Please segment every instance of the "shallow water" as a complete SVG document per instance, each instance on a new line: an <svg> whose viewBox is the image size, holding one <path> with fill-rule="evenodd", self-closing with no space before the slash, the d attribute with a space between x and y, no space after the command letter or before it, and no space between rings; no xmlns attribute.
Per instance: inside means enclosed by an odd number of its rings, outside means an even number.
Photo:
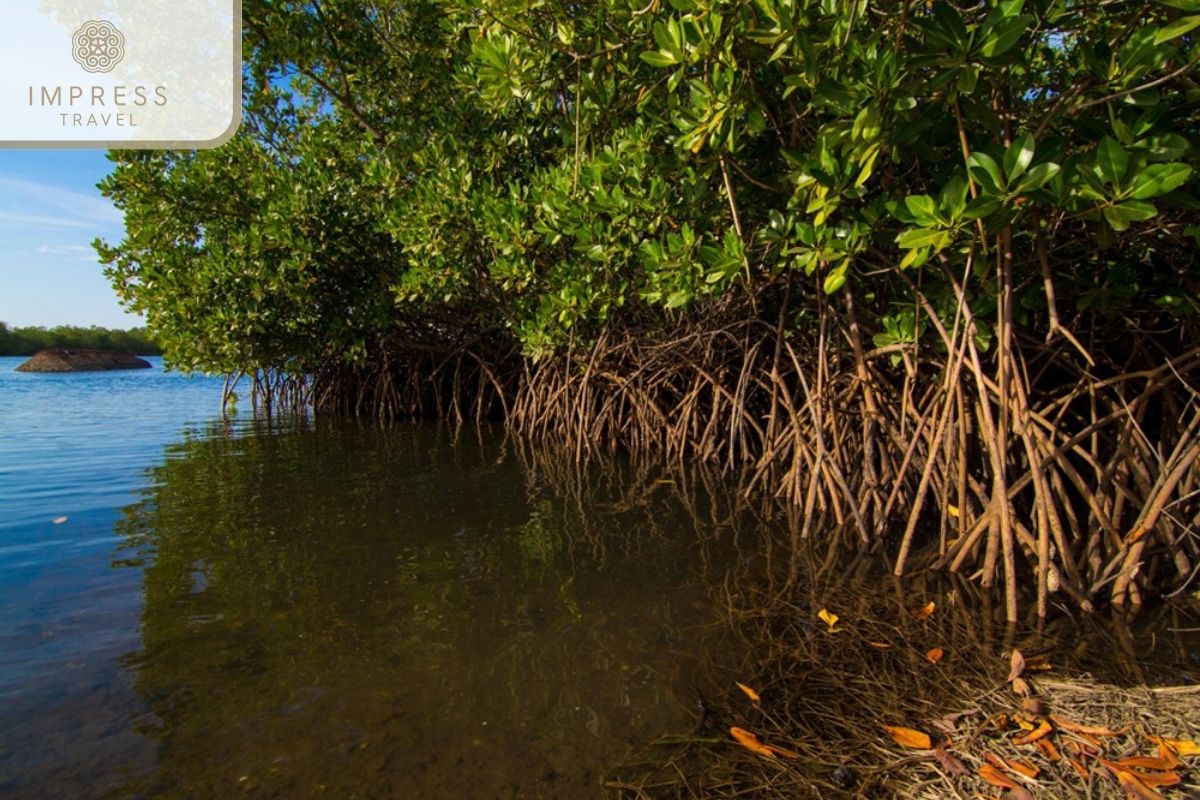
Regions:
<svg viewBox="0 0 1200 800"><path fill-rule="evenodd" d="M547 475L486 432L457 440L435 427L296 423L272 426L243 417L225 423L216 416L221 381L151 371L50 375L12 373L20 359L0 359L0 687L0 795L21 797L226 796L301 797L585 797L599 794L601 772L630 749L667 730L689 730L715 612L714 597L730 558L718 526L704 526L669 500L651 476L630 474L604 487L591 475Z"/></svg>
<svg viewBox="0 0 1200 800"><path fill-rule="evenodd" d="M349 421L267 423L245 413L224 420L217 414L222 381L151 371L29 376L11 371L22 359L0 359L0 782L0 796L24 798L217 797L597 797L606 772L657 736L695 731L699 691L723 726L744 723L745 702L732 683L756 673L755 646L725 625L728 603L752 602L738 593L787 567L790 535L784 526L729 511L733 487L719 476L662 471L653 461L589 467L516 449L496 431L451 432L426 423L381 427ZM1164 606L1145 615L1137 628L1062 614L1041 629L1007 630L1001 607L963 581L925 574L897 584L881 559L851 569L804 550L799 572L833 567L801 592L807 635L822 635L816 612L827 604L849 620L860 601L894 594L896 608L936 598L939 611L907 647L919 655L932 643L945 647L947 674L975 658L1004 660L1013 645L1047 651L1061 671L1124 684L1195 682L1200 675L1200 627L1194 607Z"/></svg>

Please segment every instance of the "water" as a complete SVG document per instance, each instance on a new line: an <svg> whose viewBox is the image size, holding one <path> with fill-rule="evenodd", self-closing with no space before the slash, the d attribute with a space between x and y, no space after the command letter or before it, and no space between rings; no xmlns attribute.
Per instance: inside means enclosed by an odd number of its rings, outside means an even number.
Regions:
<svg viewBox="0 0 1200 800"><path fill-rule="evenodd" d="M217 413L222 382L153 370L37 376L12 371L22 359L0 359L0 755L0 795L8 797L597 797L604 768L656 735L695 725L693 683L705 683L718 588L732 557L721 524L704 523L669 498L669 483L630 470L608 479L516 453L499 435L474 432L455 441L436 427L297 422L269 425L243 415L224 422Z"/></svg>

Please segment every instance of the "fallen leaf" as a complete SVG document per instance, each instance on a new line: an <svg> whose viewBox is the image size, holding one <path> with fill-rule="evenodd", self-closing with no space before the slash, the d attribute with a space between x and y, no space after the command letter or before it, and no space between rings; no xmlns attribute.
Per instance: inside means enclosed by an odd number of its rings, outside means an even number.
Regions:
<svg viewBox="0 0 1200 800"><path fill-rule="evenodd" d="M1184 757L1200 755L1200 745L1191 740L1170 739L1162 737L1150 736L1151 741L1168 748L1176 755Z"/></svg>
<svg viewBox="0 0 1200 800"><path fill-rule="evenodd" d="M1087 768L1082 761L1082 760L1071 755L1068 760L1071 765L1085 784L1089 782L1089 773Z"/></svg>
<svg viewBox="0 0 1200 800"><path fill-rule="evenodd" d="M948 752L944 742L938 744L934 751L934 755L944 770L952 776L961 777L969 774L969 771L961 760Z"/></svg>
<svg viewBox="0 0 1200 800"><path fill-rule="evenodd" d="M1025 669L1025 660L1022 654L1019 650L1013 649L1010 659L1010 671L1005 682L1010 682L1021 676Z"/></svg>
<svg viewBox="0 0 1200 800"><path fill-rule="evenodd" d="M940 647L934 647L927 651L925 655L928 661L935 664L941 661L944 656L944 650Z"/></svg>
<svg viewBox="0 0 1200 800"><path fill-rule="evenodd" d="M1013 692L1020 695L1027 696L1031 693L1031 688L1027 681L1021 677L1016 677L1011 679L1011 684Z"/></svg>
<svg viewBox="0 0 1200 800"><path fill-rule="evenodd" d="M1046 759L1052 762L1060 762L1062 757L1059 750L1049 738L1042 738L1035 742L1038 749Z"/></svg>
<svg viewBox="0 0 1200 800"><path fill-rule="evenodd" d="M1152 787L1167 787L1179 785L1182 781L1182 776L1173 772L1146 772L1134 770L1127 771L1146 785Z"/></svg>
<svg viewBox="0 0 1200 800"><path fill-rule="evenodd" d="M882 725L882 729L892 735L893 739L901 746L913 749L928 750L932 748L932 742L929 735L920 731L905 727Z"/></svg>
<svg viewBox="0 0 1200 800"><path fill-rule="evenodd" d="M740 682L735 682L737 687L754 703L760 703L760 695L752 688Z"/></svg>
<svg viewBox="0 0 1200 800"><path fill-rule="evenodd" d="M1141 781L1133 774L1124 770L1117 770L1116 776L1121 786L1125 791L1129 800L1162 800L1162 796Z"/></svg>
<svg viewBox="0 0 1200 800"><path fill-rule="evenodd" d="M1004 759L1005 763L1008 768L1028 778L1032 779L1036 778L1040 771L1038 767L1027 762L1011 759Z"/></svg>
<svg viewBox="0 0 1200 800"><path fill-rule="evenodd" d="M909 612L914 619L923 619L929 617L934 613L936 606L934 601L930 601L925 605L915 609L911 609Z"/></svg>
<svg viewBox="0 0 1200 800"><path fill-rule="evenodd" d="M763 746L780 756L791 759L799 759L799 754L781 747L769 744L763 743Z"/></svg>
<svg viewBox="0 0 1200 800"><path fill-rule="evenodd" d="M1023 745L1033 743L1049 734L1053 729L1049 721L1042 721L1034 730L1025 734L1015 738L1012 743L1015 745Z"/></svg>
<svg viewBox="0 0 1200 800"><path fill-rule="evenodd" d="M835 632L835 627L840 618L836 615L823 608L817 615L819 619L820 619L826 623L828 627L828 632Z"/></svg>
<svg viewBox="0 0 1200 800"><path fill-rule="evenodd" d="M771 758L775 758L775 752L769 747L760 742L757 736L753 733L744 729L735 726L730 728L730 732L733 737L740 745L749 750L758 754Z"/></svg>
<svg viewBox="0 0 1200 800"><path fill-rule="evenodd" d="M952 504L947 504L946 509L949 515L952 517L958 518L960 514L958 507Z"/></svg>
<svg viewBox="0 0 1200 800"><path fill-rule="evenodd" d="M1043 709L1041 701L1035 697L1028 696L1023 698L1022 703L1022 707L1024 711L1032 714L1039 715L1042 713Z"/></svg>
<svg viewBox="0 0 1200 800"><path fill-rule="evenodd" d="M876 649L884 650L885 649L889 649L893 646L886 642L880 642L867 640L867 644Z"/></svg>
<svg viewBox="0 0 1200 800"><path fill-rule="evenodd" d="M56 525L65 523L69 518L66 516L60 516L55 518L51 521Z"/></svg>
<svg viewBox="0 0 1200 800"><path fill-rule="evenodd" d="M1068 719L1052 714L1049 718L1060 729L1089 736L1117 736L1123 734L1128 728L1119 731L1115 731L1106 727L1096 726L1089 726L1076 723Z"/></svg>
<svg viewBox="0 0 1200 800"><path fill-rule="evenodd" d="M1179 760L1174 749L1169 745L1160 741L1158 744L1159 757L1172 764L1171 769L1182 765L1184 763Z"/></svg>
<svg viewBox="0 0 1200 800"><path fill-rule="evenodd" d="M978 771L979 776L988 783L994 786L1005 789L1014 790L1019 788L1019 784L1015 781L1002 773L998 768L989 763L980 767Z"/></svg>
<svg viewBox="0 0 1200 800"><path fill-rule="evenodd" d="M1067 749L1076 754L1094 756L1099 753L1098 747L1092 745L1081 741L1073 740L1068 740L1064 743Z"/></svg>
<svg viewBox="0 0 1200 800"><path fill-rule="evenodd" d="M1172 770L1179 762L1157 757L1127 757L1116 762L1117 767L1123 769Z"/></svg>

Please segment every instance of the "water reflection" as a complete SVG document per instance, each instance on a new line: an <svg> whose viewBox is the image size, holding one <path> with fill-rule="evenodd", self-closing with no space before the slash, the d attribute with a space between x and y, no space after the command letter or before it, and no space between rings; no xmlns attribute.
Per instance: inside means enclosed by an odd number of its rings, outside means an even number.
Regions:
<svg viewBox="0 0 1200 800"><path fill-rule="evenodd" d="M493 797L597 795L600 770L655 734L692 725L692 690L712 613L711 590L724 575L718 529L697 534L697 522L650 478L622 475L611 488L587 484L601 499L583 506L547 488L547 475L505 452L502 441L485 437L450 447L428 427L377 429L341 424L249 432L216 428L169 449L142 501L126 509L118 528L126 542L121 562L144 568L143 650L127 659L149 712L140 719L141 730L158 742L157 765L118 793L183 796L367 797L400 795Z"/></svg>

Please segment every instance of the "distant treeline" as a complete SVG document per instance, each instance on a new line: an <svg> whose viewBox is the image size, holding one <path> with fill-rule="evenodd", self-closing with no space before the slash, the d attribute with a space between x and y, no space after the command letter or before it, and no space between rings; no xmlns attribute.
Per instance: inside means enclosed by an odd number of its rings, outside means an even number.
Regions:
<svg viewBox="0 0 1200 800"><path fill-rule="evenodd" d="M56 326L52 328L38 327L11 327L0 321L0 356L31 355L46 348L91 348L140 355L158 355L162 350L143 327L126 330L113 330L101 327Z"/></svg>

